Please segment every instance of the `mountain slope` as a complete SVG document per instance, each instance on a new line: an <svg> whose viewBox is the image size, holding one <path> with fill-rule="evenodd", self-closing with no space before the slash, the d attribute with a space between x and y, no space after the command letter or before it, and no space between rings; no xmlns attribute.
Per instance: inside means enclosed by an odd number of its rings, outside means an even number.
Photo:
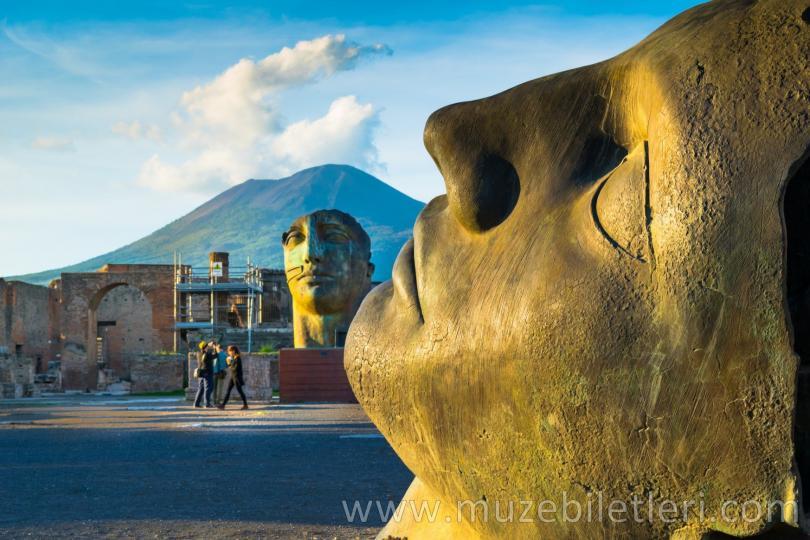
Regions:
<svg viewBox="0 0 810 540"><path fill-rule="evenodd" d="M184 264L207 265L207 254L211 251L229 251L232 266L243 266L249 255L255 265L271 268L283 268L281 234L297 216L320 209L338 209L353 215L367 231L372 240L372 261L376 266L374 280L389 279L393 262L400 248L410 236L415 219L424 204L409 197L367 173L346 165L325 165L304 170L289 177L277 180L249 180L220 194L190 213L138 241L114 251L72 266L12 278L32 283L45 284L63 272L93 271L108 263L171 263L174 251L182 254Z"/></svg>

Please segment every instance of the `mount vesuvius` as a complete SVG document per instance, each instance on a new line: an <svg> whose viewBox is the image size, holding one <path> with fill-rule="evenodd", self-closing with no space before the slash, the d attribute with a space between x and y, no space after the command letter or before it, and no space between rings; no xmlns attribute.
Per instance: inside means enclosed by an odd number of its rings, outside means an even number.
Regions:
<svg viewBox="0 0 810 540"><path fill-rule="evenodd" d="M95 271L106 263L171 264L174 251L182 254L184 264L207 265L207 254L211 251L230 251L231 265L242 266L249 255L258 266L283 269L283 253L281 245L281 235L296 217L320 209L338 209L353 215L370 235L372 244L372 261L376 266L374 280L389 279L393 263L401 247L411 235L414 220L425 204L411 198L371 175L348 165L325 165L303 170L289 177L276 180L249 180L225 191L188 214L145 237L119 249L71 266L13 278L31 283L46 284L64 272L82 272Z"/></svg>

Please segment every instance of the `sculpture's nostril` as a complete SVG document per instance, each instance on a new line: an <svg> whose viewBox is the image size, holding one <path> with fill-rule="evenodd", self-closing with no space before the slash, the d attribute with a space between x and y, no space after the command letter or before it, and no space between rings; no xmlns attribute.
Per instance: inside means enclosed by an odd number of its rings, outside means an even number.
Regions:
<svg viewBox="0 0 810 540"><path fill-rule="evenodd" d="M469 230L480 232L493 228L503 222L513 210L519 197L520 185L518 174L510 162L497 155L485 154L477 157L468 171L457 171L461 174L452 183L448 183L448 197L450 205L457 219Z"/></svg>
<svg viewBox="0 0 810 540"><path fill-rule="evenodd" d="M808 7L808 8L804 10L801 17L805 23L806 23L810 24L810 7Z"/></svg>
<svg viewBox="0 0 810 540"><path fill-rule="evenodd" d="M446 107L434 113L428 121L425 131L425 144L445 179L448 204L456 219L467 229L474 232L483 232L502 223L514 209L520 195L520 181L517 172L511 162L504 158L500 150L490 150L493 146L492 141L503 141L497 136L498 128L473 102Z"/></svg>

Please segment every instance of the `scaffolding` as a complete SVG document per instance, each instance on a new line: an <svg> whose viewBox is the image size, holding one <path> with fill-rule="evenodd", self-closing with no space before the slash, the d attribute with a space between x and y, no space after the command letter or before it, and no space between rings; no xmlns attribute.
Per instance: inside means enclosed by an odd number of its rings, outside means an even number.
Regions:
<svg viewBox="0 0 810 540"><path fill-rule="evenodd" d="M174 254L174 344L177 351L183 334L192 331L205 332L215 336L231 328L243 328L247 330L247 352L252 352L253 338L253 331L258 323L258 314L263 286L261 269L251 263L249 257L246 266L240 267L229 266L227 261L216 266L213 262L207 267L194 267L182 264L182 255Z"/></svg>

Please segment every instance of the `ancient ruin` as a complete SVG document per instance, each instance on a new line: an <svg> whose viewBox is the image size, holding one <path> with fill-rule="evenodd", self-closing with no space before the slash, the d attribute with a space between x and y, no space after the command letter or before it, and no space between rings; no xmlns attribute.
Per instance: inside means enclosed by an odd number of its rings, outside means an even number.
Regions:
<svg viewBox="0 0 810 540"><path fill-rule="evenodd" d="M713 531L741 537L775 528L798 528L809 505L800 480L809 478L807 428L810 423L807 340L809 274L807 221L810 141L810 8L806 0L719 0L687 10L628 51L608 61L531 81L486 99L448 106L432 114L424 131L425 144L445 178L447 192L424 209L396 263L392 280L371 291L351 326L346 349L346 368L359 402L416 477L401 505L403 519L391 519L380 538L708 538ZM602 501L602 514L566 520L560 512L565 501L586 509ZM642 500L646 513L608 516L608 505L630 508ZM442 502L438 517L420 520L412 510ZM522 501L534 502L530 521L518 520ZM753 504L772 511L746 514ZM558 510L540 516L540 503Z"/></svg>
<svg viewBox="0 0 810 540"><path fill-rule="evenodd" d="M248 288L242 268L231 280L227 253L215 253L222 275L217 276L209 269L201 271L186 265L107 264L96 272L64 273L47 287L0 279L0 356L9 360L0 366L0 383L18 379L25 370L2 366L18 366L20 362L31 362L38 386L49 391L72 390L86 391L111 390L144 392L180 389L186 378L184 357L190 340L216 335L249 351L265 347L274 350L292 343L291 302L283 271L251 267ZM5 394L31 395L34 391L32 380L6 389Z"/></svg>
<svg viewBox="0 0 810 540"><path fill-rule="evenodd" d="M11 356L32 358L37 372L45 372L48 368L47 362L53 359L59 351L60 330L57 323L59 308L59 292L55 287L48 288L15 281L6 281L0 278L0 354Z"/></svg>
<svg viewBox="0 0 810 540"><path fill-rule="evenodd" d="M100 372L104 382L112 383L114 378L128 376L128 363L135 355L173 349L172 310L173 267L169 265L126 265L110 264L93 273L64 273L56 286L60 292L61 315L59 324L61 335L61 363L63 386L67 389L97 389ZM126 328L118 326L117 320L121 318L130 325ZM103 319L99 316L107 315L108 319Z"/></svg>
<svg viewBox="0 0 810 540"><path fill-rule="evenodd" d="M370 262L371 249L369 236L352 216L338 210L320 210L298 218L283 235L282 242L284 248L285 270L293 301L293 319L294 343L296 348L342 346L350 324L361 302L370 289L374 265Z"/></svg>

